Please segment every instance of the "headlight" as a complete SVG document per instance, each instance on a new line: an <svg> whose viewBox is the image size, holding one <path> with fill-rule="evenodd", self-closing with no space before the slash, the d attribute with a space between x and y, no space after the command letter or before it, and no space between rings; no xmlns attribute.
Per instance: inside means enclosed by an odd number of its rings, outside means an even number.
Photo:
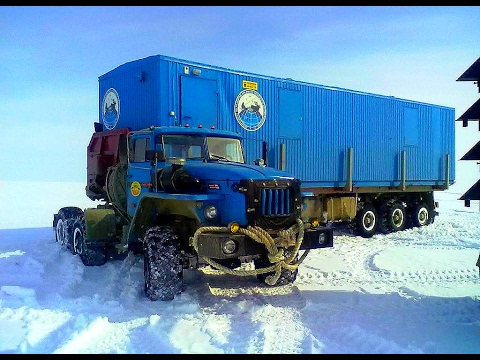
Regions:
<svg viewBox="0 0 480 360"><path fill-rule="evenodd" d="M231 254L237 251L237 245L235 241L229 239L229 240L224 241L222 245L222 249L225 254Z"/></svg>
<svg viewBox="0 0 480 360"><path fill-rule="evenodd" d="M214 219L217 215L217 208L213 205L209 205L205 208L204 212L204 216L205 214L206 219L210 220Z"/></svg>

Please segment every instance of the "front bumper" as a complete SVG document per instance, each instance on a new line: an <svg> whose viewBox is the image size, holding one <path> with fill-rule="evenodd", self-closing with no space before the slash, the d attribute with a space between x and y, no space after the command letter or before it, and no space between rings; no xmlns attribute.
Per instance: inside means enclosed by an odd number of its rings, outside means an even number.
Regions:
<svg viewBox="0 0 480 360"><path fill-rule="evenodd" d="M198 255L217 259L222 259L237 258L241 256L245 256L261 254L265 252L265 248L263 244L258 243L244 235L240 234L233 234L203 233L198 236L197 241L197 251ZM225 243L231 240L235 242L237 250L230 254L226 254L223 250Z"/></svg>
<svg viewBox="0 0 480 360"><path fill-rule="evenodd" d="M206 232L198 235L196 244L197 246L197 253L199 256L219 259L228 259L246 256L262 255L267 251L265 245L257 242L247 236L242 234L222 233L216 233ZM317 228L315 229L305 229L303 240L299 250L304 250L331 247L333 246L333 230L329 228ZM236 250L232 253L228 254L223 251L225 243L233 240L236 245Z"/></svg>

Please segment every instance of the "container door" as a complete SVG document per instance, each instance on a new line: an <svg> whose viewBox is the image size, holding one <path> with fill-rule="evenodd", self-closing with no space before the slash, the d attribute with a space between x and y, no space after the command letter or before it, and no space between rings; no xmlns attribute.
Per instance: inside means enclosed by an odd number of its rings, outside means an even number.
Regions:
<svg viewBox="0 0 480 360"><path fill-rule="evenodd" d="M433 137L432 142L432 155L434 167L432 172L431 172L433 180L439 180L440 184L445 177L445 158L446 154L442 153L442 151L445 147L442 137L443 130L442 124L441 113L439 109L433 108L432 111L432 133L431 131ZM450 158L453 159L453 157Z"/></svg>
<svg viewBox="0 0 480 360"><path fill-rule="evenodd" d="M278 162L278 168L286 171L294 175L303 179L304 167L307 162L303 161L302 141L303 127L303 103L301 91L283 89L279 89L279 110L277 126L278 135L279 134L276 146L276 150Z"/></svg>
<svg viewBox="0 0 480 360"><path fill-rule="evenodd" d="M188 123L191 127L197 127L200 125L205 128L213 126L217 127L218 113L218 99L217 82L213 80L189 76L181 76L181 107L180 124L183 126Z"/></svg>
<svg viewBox="0 0 480 360"><path fill-rule="evenodd" d="M301 139L303 131L303 117L302 94L300 91L281 89L279 91L279 120L277 125L278 129L279 137L291 139Z"/></svg>

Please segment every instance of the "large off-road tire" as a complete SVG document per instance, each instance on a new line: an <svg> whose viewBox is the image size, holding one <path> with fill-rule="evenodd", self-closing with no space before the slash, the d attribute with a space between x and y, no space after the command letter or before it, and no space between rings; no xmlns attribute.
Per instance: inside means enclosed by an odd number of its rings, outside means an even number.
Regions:
<svg viewBox="0 0 480 360"><path fill-rule="evenodd" d="M78 215L84 214L81 208L75 207L64 207L59 210L57 214L56 222L54 224L55 236L55 240L60 243L67 248L75 255L75 251L73 245L73 223Z"/></svg>
<svg viewBox="0 0 480 360"><path fill-rule="evenodd" d="M83 213L76 217L74 221L72 226L73 232L73 248L76 254L78 254L84 265L89 266L101 266L107 262L107 254L105 245L102 243L96 243L92 242L90 243L87 241L85 225L85 218Z"/></svg>
<svg viewBox="0 0 480 360"><path fill-rule="evenodd" d="M145 292L148 298L153 301L159 300L166 301L173 300L175 296L183 291L183 272L182 257L178 240L178 235L171 226L156 226L148 229L145 234L143 246L144 256L144 270Z"/></svg>
<svg viewBox="0 0 480 360"><path fill-rule="evenodd" d="M429 208L425 203L420 203L414 205L412 209L408 211L408 225L411 227L421 227L426 226L432 223L434 218L432 212Z"/></svg>
<svg viewBox="0 0 480 360"><path fill-rule="evenodd" d="M277 281L273 286L282 286L286 285L291 284L295 281L298 273L298 267L294 270L282 269L280 276ZM258 259L254 259L254 265L256 269L266 268L273 265L268 259L266 255ZM266 273L257 274L257 279L264 283L267 277L276 273L274 271ZM292 255L292 250L287 249L284 252L285 259L286 258ZM298 253L295 260L296 262L298 259Z"/></svg>
<svg viewBox="0 0 480 360"><path fill-rule="evenodd" d="M406 226L407 218L405 207L401 202L395 202L388 206L384 205L381 211L382 215L381 220L381 224L380 228L382 232L387 233L395 232L404 230Z"/></svg>
<svg viewBox="0 0 480 360"><path fill-rule="evenodd" d="M355 220L355 232L359 235L366 238L370 238L377 232L378 222L379 217L377 211L373 205L368 204L362 208L357 214Z"/></svg>

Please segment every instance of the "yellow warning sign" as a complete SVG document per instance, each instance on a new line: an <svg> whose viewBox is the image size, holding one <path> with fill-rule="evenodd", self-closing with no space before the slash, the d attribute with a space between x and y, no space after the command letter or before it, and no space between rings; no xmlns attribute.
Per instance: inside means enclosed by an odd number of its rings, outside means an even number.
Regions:
<svg viewBox="0 0 480 360"><path fill-rule="evenodd" d="M244 89L255 90L255 92L258 88L258 84L259 83L250 81L244 80L242 82L242 86Z"/></svg>
<svg viewBox="0 0 480 360"><path fill-rule="evenodd" d="M135 182L132 182L130 187L131 193L133 196L137 196L140 195L141 191L141 184L137 181L133 181Z"/></svg>

